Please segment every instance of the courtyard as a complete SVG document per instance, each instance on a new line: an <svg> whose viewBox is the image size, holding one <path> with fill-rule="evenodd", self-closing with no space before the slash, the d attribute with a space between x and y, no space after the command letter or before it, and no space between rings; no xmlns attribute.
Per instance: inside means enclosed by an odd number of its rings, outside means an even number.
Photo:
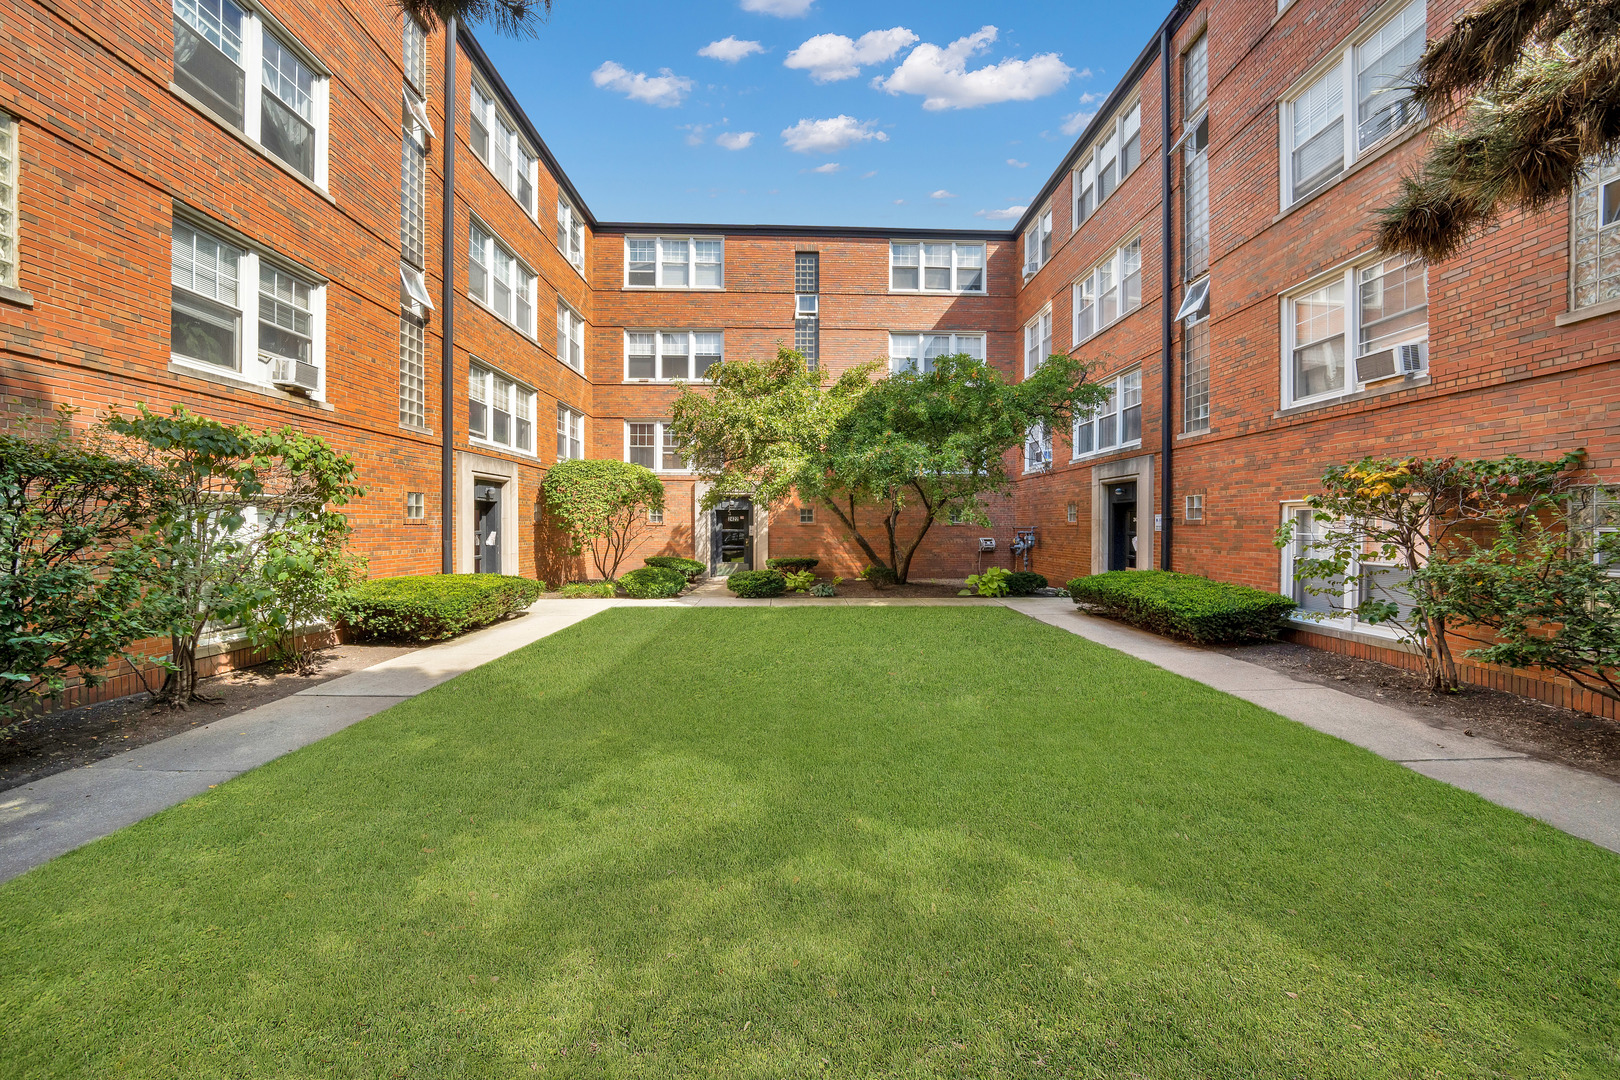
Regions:
<svg viewBox="0 0 1620 1080"><path fill-rule="evenodd" d="M12 1076L1147 1076L1607 1076L1620 1067L1620 857L1222 692L999 606L698 608L657 605L608 609L0 886L0 1056Z"/></svg>

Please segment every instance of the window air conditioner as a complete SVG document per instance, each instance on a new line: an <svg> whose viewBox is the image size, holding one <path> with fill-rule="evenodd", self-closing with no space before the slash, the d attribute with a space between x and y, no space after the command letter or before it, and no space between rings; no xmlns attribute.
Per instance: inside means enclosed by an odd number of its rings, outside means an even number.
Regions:
<svg viewBox="0 0 1620 1080"><path fill-rule="evenodd" d="M317 366L293 358L270 353L261 352L260 358L271 365L271 382L279 388L290 390L298 390L313 392L319 389L319 370Z"/></svg>
<svg viewBox="0 0 1620 1080"><path fill-rule="evenodd" d="M1382 350L1359 357L1356 361L1356 371L1358 380L1364 384L1390 378L1397 374L1396 363L1396 350L1392 348Z"/></svg>
<svg viewBox="0 0 1620 1080"><path fill-rule="evenodd" d="M1412 374L1420 372L1426 368L1427 360L1427 341L1422 341L1401 344L1396 347L1399 353L1401 370L1403 374Z"/></svg>

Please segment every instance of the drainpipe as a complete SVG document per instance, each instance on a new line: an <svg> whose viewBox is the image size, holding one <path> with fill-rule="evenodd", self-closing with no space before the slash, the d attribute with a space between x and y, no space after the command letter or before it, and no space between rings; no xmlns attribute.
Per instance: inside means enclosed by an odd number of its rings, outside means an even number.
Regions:
<svg viewBox="0 0 1620 1080"><path fill-rule="evenodd" d="M1175 301L1172 284L1175 267L1171 208L1173 156L1172 152L1171 67L1172 28L1175 21L1174 14L1163 25L1160 32L1162 126L1161 145L1162 167L1161 203L1162 229L1162 268L1161 291L1162 323L1161 346L1161 500L1160 569L1172 570L1173 552L1173 452L1174 384L1172 356Z"/></svg>
<svg viewBox="0 0 1620 1080"><path fill-rule="evenodd" d="M445 46L443 101L445 131L443 141L441 338L441 573L454 573L454 426L455 408L454 385L454 249L455 223L454 200L454 167L456 119L456 78L457 18L453 14L444 20Z"/></svg>

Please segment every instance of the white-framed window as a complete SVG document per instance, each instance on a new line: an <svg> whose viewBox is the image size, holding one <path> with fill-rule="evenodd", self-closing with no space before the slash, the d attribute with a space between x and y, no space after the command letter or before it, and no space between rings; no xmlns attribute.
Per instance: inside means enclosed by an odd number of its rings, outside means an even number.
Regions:
<svg viewBox="0 0 1620 1080"><path fill-rule="evenodd" d="M1620 486L1591 485L1577 488L1572 492L1567 508L1571 530L1579 536L1578 542L1584 550L1590 551L1594 564L1607 568L1609 576L1620 576L1620 548L1616 548L1616 537L1620 535Z"/></svg>
<svg viewBox="0 0 1620 1080"><path fill-rule="evenodd" d="M556 357L562 362L583 375L584 369L584 322L581 316L564 302L559 299L557 313Z"/></svg>
<svg viewBox="0 0 1620 1080"><path fill-rule="evenodd" d="M650 525L660 526L665 524L665 509L649 509L647 512L647 520Z"/></svg>
<svg viewBox="0 0 1620 1080"><path fill-rule="evenodd" d="M477 222L473 221L469 227L468 268L469 294L505 321L530 337L535 337L534 317L536 277L504 244L497 240Z"/></svg>
<svg viewBox="0 0 1620 1080"><path fill-rule="evenodd" d="M532 454L536 453L534 424L537 396L534 390L524 386L497 372L477 364L469 366L468 415L469 434L473 441L507 447L523 453Z"/></svg>
<svg viewBox="0 0 1620 1080"><path fill-rule="evenodd" d="M724 240L718 237L657 237L626 237L626 288L697 289L720 289L724 287Z"/></svg>
<svg viewBox="0 0 1620 1080"><path fill-rule="evenodd" d="M1026 430L1024 461L1024 469L1025 473L1044 470L1050 468L1052 460L1052 437L1050 429L1043 423L1037 423Z"/></svg>
<svg viewBox="0 0 1620 1080"><path fill-rule="evenodd" d="M667 331L634 330L625 332L625 381L659 381L664 382L703 379L709 367L723 360L724 334L718 331Z"/></svg>
<svg viewBox="0 0 1620 1080"><path fill-rule="evenodd" d="M1408 568L1368 553L1352 559L1345 573L1342 593L1335 587L1326 592L1312 592L1330 584L1324 580L1298 581L1294 575L1302 559L1328 556L1324 543L1325 526L1306 504L1288 501L1282 505L1283 521L1293 526L1292 541L1282 551L1280 591L1295 600L1299 607L1292 617L1303 622L1319 621L1304 616L1317 615L1329 625L1395 638L1401 633L1397 626L1381 623L1370 623L1356 617L1354 611L1361 603L1371 600L1395 602L1403 617L1411 610L1411 597L1403 585L1411 576Z"/></svg>
<svg viewBox="0 0 1620 1080"><path fill-rule="evenodd" d="M559 194L557 209L557 222L556 243L559 250L575 267L583 271L584 255L584 220L566 196Z"/></svg>
<svg viewBox="0 0 1620 1080"><path fill-rule="evenodd" d="M1185 495L1184 500L1184 522L1189 523L1202 523L1204 516L1204 493L1199 493Z"/></svg>
<svg viewBox="0 0 1620 1080"><path fill-rule="evenodd" d="M689 464L677 446L668 422L627 422L626 427L626 461L642 465L656 472L669 473L689 471Z"/></svg>
<svg viewBox="0 0 1620 1080"><path fill-rule="evenodd" d="M400 318L399 377L399 422L403 426L419 430L426 429L425 388L425 338L423 321L413 313L402 311Z"/></svg>
<svg viewBox="0 0 1620 1080"><path fill-rule="evenodd" d="M942 241L892 241L890 245L890 292L969 293L985 293L986 247L983 243L961 243Z"/></svg>
<svg viewBox="0 0 1620 1080"><path fill-rule="evenodd" d="M475 153L531 217L537 217L536 192L538 157L527 141L520 133L516 123L496 100L494 94L475 76L471 82L470 114L472 147Z"/></svg>
<svg viewBox="0 0 1620 1080"><path fill-rule="evenodd" d="M891 373L909 370L921 373L933 372L936 359L946 356L965 354L979 362L984 362L986 334L980 333L931 334L915 333L890 333L889 338L889 356Z"/></svg>
<svg viewBox="0 0 1620 1080"><path fill-rule="evenodd" d="M1026 378L1030 376L1046 361L1053 351L1052 336L1052 314L1051 307L1049 303L1038 315L1027 323L1024 329L1024 374Z"/></svg>
<svg viewBox="0 0 1620 1080"><path fill-rule="evenodd" d="M1620 154L1610 160L1590 164L1578 182L1571 219L1571 241L1572 261L1570 307L1574 310L1620 299Z"/></svg>
<svg viewBox="0 0 1620 1080"><path fill-rule="evenodd" d="M811 525L815 524L815 508L812 506L801 506L799 509L799 523L802 525Z"/></svg>
<svg viewBox="0 0 1620 1080"><path fill-rule="evenodd" d="M584 429L585 419L582 413L559 402L557 406L557 460L575 460L584 458Z"/></svg>
<svg viewBox="0 0 1620 1080"><path fill-rule="evenodd" d="M1077 229L1141 163L1141 107L1138 99L1123 107L1101 129L1090 154L1074 171L1072 178L1074 197L1073 229Z"/></svg>
<svg viewBox="0 0 1620 1080"><path fill-rule="evenodd" d="M0 111L0 287L18 288L19 236L17 209L17 186L19 178L20 161L18 142L18 126L15 119Z"/></svg>
<svg viewBox="0 0 1620 1080"><path fill-rule="evenodd" d="M1329 185L1363 154L1388 135L1419 118L1420 113L1412 98L1410 72L1425 47L1426 19L1425 0L1414 0L1374 26L1362 29L1320 69L1301 91L1281 102L1282 157L1281 164L1281 203L1284 208L1308 198Z"/></svg>
<svg viewBox="0 0 1620 1080"><path fill-rule="evenodd" d="M298 173L323 188L327 181L327 162L329 75L308 51L270 27L256 9L226 0L172 0L174 40L174 83L191 98Z"/></svg>
<svg viewBox="0 0 1620 1080"><path fill-rule="evenodd" d="M1350 264L1283 298L1283 401L1285 406L1321 401L1361 391L1368 383L1424 373L1428 367L1426 268L1423 261L1399 255L1388 258Z"/></svg>
<svg viewBox="0 0 1620 1080"><path fill-rule="evenodd" d="M1026 279L1031 277L1050 261L1053 249L1053 210L1048 206L1033 219L1023 236L1024 258L1023 272Z"/></svg>
<svg viewBox="0 0 1620 1080"><path fill-rule="evenodd" d="M425 517L425 492L407 492L405 503L405 518L410 519L421 519Z"/></svg>
<svg viewBox="0 0 1620 1080"><path fill-rule="evenodd" d="M236 372L254 383L319 397L324 389L324 285L260 251L231 243L186 221L175 220L172 235L171 356L177 362Z"/></svg>
<svg viewBox="0 0 1620 1080"><path fill-rule="evenodd" d="M1136 237L1112 252L1087 275L1073 285L1073 342L1082 342L1140 306L1142 269L1141 240Z"/></svg>
<svg viewBox="0 0 1620 1080"><path fill-rule="evenodd" d="M1078 524L1078 503L1071 501L1066 504L1066 522L1069 524Z"/></svg>
<svg viewBox="0 0 1620 1080"><path fill-rule="evenodd" d="M1092 411L1076 413L1071 435L1072 456L1077 460L1088 455L1110 453L1121 449L1140 445L1142 425L1142 371L1138 368L1114 376L1105 382L1110 397Z"/></svg>

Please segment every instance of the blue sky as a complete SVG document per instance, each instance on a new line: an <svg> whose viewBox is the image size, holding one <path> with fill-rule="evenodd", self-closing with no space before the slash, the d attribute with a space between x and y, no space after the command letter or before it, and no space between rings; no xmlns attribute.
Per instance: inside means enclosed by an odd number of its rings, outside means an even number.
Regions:
<svg viewBox="0 0 1620 1080"><path fill-rule="evenodd" d="M926 4L877 5L831 0L697 0L683 4L555 0L554 12L535 39L515 41L475 26L481 43L599 219L935 227L942 228L1007 227L1060 161L1083 122L1143 47L1170 5L1032 2L990 6L947 0Z"/></svg>

